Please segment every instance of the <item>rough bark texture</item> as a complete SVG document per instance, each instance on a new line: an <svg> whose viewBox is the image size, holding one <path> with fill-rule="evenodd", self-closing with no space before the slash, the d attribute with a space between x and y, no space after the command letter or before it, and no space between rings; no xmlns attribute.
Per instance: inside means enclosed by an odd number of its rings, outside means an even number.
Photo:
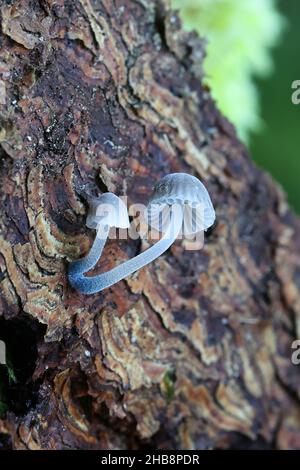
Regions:
<svg viewBox="0 0 300 470"><path fill-rule="evenodd" d="M289 209L280 188L265 174L256 168L236 136L233 127L220 115L202 82L203 43L195 35L182 32L178 19L165 1L143 0L13 0L1 1L0 96L1 109L0 186L0 339L6 340L18 381L5 384L10 409L0 422L0 436L3 447L35 449L172 448L300 447L300 368L291 364L291 342L300 335L300 224ZM66 276L67 263L87 253L95 233L85 227L86 209L85 194L108 190L128 197L128 203L147 203L153 184L166 173L179 171L194 174L206 183L217 212L217 224L207 236L203 251L187 252L182 241L177 241L165 255L138 273L99 294L83 296L70 289ZM109 268L141 251L147 242L129 240L108 242L99 271Z"/></svg>

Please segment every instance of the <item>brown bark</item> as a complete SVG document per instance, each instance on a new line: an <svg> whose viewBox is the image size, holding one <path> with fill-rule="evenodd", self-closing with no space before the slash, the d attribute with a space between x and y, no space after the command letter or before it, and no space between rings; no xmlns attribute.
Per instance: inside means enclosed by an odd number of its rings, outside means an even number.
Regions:
<svg viewBox="0 0 300 470"><path fill-rule="evenodd" d="M1 109L0 153L1 183L0 218L0 339L5 339L16 369L17 383L7 384L9 410L0 423L1 441L14 449L111 448L204 448L253 447L300 448L299 367L291 365L291 344L300 334L300 224L288 207L281 189L265 174L255 167L232 127L220 114L202 82L203 43L193 34L184 33L177 18L165 1L143 0L72 0L1 1L0 97ZM83 296L70 289L66 276L67 262L86 254L94 235L85 225L86 209L85 194L108 190L127 197L129 202L147 203L153 184L166 173L181 171L195 175L205 182L217 212L217 224L207 236L203 251L184 251L184 242L178 240L166 254L143 270L97 295ZM101 269L106 269L140 252L144 242L129 240L107 242Z"/></svg>

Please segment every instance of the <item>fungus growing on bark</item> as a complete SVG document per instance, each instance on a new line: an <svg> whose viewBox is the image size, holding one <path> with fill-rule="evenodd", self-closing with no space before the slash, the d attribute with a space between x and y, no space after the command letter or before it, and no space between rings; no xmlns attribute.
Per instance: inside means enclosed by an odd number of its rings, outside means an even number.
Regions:
<svg viewBox="0 0 300 470"><path fill-rule="evenodd" d="M154 188L147 210L149 225L156 228L164 233L161 239L152 246L135 257L104 273L90 277L84 276L81 268L86 266L85 259L79 261L80 265L76 272L76 284L70 279L71 284L81 293L90 294L98 292L118 282L156 259L169 248L181 232L189 235L208 228L214 223L215 213L208 192L202 183L195 177L182 173L174 173L164 177ZM91 259L87 255L88 263L95 261L100 246L96 245L91 251L96 252ZM96 221L105 219L98 219L96 214L90 225ZM120 223L119 219L114 219L114 223Z"/></svg>
<svg viewBox="0 0 300 470"><path fill-rule="evenodd" d="M84 274L93 268L97 263L100 258L108 236L111 227L122 228L129 228L129 220L126 206L121 199L112 193L104 193L99 197L89 199L89 210L86 222L87 227L97 230L96 236L92 246L89 252L85 257L70 263L68 271L68 276L70 284L77 290L80 290L81 280Z"/></svg>

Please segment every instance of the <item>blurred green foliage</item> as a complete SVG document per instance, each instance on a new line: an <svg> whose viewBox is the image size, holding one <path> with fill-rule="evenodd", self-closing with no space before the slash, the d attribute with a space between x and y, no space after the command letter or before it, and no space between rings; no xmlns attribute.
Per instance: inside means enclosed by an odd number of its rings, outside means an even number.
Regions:
<svg viewBox="0 0 300 470"><path fill-rule="evenodd" d="M253 81L253 75L264 76L270 72L272 65L270 54L270 48L278 42L284 23L283 17L279 14L276 4L276 0L172 0L173 6L179 9L180 15L186 30L195 30L207 39L207 56L204 63L205 79L212 91L213 96L222 112L234 123L241 138L246 142L250 131L257 130L260 125L260 112L257 91Z"/></svg>
<svg viewBox="0 0 300 470"><path fill-rule="evenodd" d="M299 128L300 106L292 104L291 98L292 92L291 85L294 80L300 80L300 62L299 58L300 30L298 25L300 16L300 0L172 0L173 6L179 9L185 29L197 30L200 35L207 38L207 56L204 66L207 81L220 109L236 126L239 135L249 146L255 162L270 172L282 184L288 195L291 204L300 214L300 192L299 188L300 160L299 150L300 136ZM273 52L270 48L277 45Z"/></svg>

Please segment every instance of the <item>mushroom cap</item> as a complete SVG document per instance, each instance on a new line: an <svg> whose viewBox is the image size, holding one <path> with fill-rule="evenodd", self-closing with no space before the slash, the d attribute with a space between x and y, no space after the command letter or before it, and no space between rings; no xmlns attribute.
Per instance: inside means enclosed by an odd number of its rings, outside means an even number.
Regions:
<svg viewBox="0 0 300 470"><path fill-rule="evenodd" d="M124 228L128 228L130 224L129 221L127 209L123 201L118 197L112 193L108 192L103 194L98 197L94 197L89 199L89 211L87 216L86 223L87 227L94 229L97 229L99 225L107 225L110 227Z"/></svg>
<svg viewBox="0 0 300 470"><path fill-rule="evenodd" d="M183 211L183 226L182 230L185 235L190 235L209 228L215 222L215 212L209 195L204 185L195 177L191 175L183 173L175 173L164 176L155 186L148 205L147 212L148 222L150 226L162 232L166 231L172 209L175 205L181 207Z"/></svg>

